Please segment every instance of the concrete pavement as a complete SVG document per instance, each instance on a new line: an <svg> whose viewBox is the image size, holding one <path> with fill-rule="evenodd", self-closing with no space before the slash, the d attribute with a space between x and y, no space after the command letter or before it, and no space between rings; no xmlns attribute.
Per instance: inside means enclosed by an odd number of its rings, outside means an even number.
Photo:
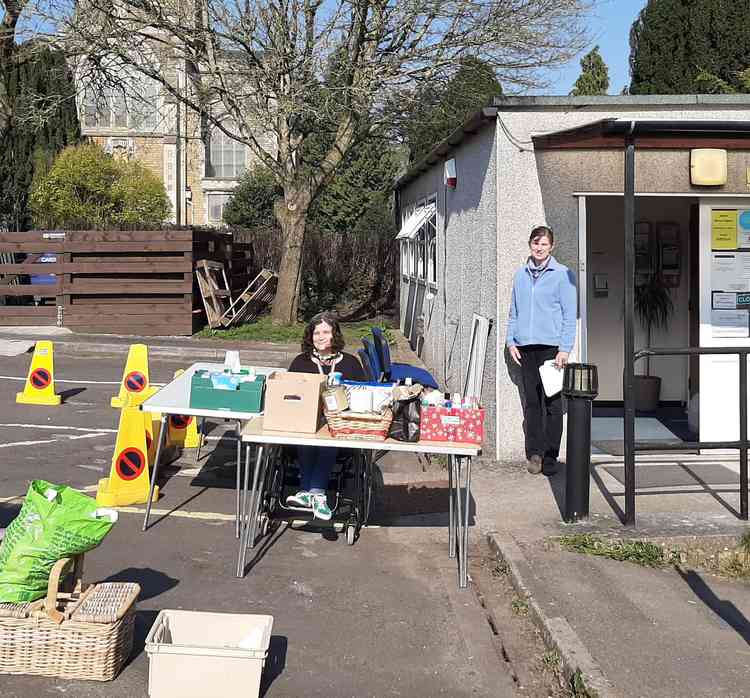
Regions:
<svg viewBox="0 0 750 698"><path fill-rule="evenodd" d="M593 466L590 521L570 525L561 522L564 498L564 468L551 478L526 473L525 464L486 464L475 473L473 489L477 513L476 541L486 535L499 556L506 562L517 590L529 600L531 612L550 645L559 650L568 674L579 668L587 686L601 696L673 697L677 696L741 698L750 694L750 584L676 566L655 569L561 550L550 541L564 534L590 532L606 537L652 540L682 549L734 546L749 527L729 510L738 506L738 486L687 486L641 490L636 498L638 515L636 529L624 529L610 504L623 502L623 486L604 469L622 459L602 457ZM658 467L676 457L654 456L639 462L638 468ZM715 462L715 457L685 456L684 463ZM722 458L723 466L736 467L731 458Z"/></svg>

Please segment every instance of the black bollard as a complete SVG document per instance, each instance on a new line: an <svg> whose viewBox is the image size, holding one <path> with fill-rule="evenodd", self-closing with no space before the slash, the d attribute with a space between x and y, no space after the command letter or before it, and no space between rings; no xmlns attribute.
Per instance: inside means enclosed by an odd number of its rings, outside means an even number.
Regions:
<svg viewBox="0 0 750 698"><path fill-rule="evenodd" d="M589 517L590 462L592 402L598 393L598 379L596 366L587 364L572 364L565 366L562 393L567 398L568 408L566 460L565 522L573 522Z"/></svg>

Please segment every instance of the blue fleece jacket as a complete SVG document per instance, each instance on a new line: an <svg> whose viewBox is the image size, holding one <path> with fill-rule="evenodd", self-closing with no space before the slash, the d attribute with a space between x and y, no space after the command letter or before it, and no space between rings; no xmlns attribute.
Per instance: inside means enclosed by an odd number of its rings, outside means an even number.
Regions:
<svg viewBox="0 0 750 698"><path fill-rule="evenodd" d="M550 257L549 263L535 283L527 264L517 271L514 278L506 341L507 346L519 346L539 344L558 346L560 351L571 352L575 341L577 310L577 295L574 275L568 268Z"/></svg>

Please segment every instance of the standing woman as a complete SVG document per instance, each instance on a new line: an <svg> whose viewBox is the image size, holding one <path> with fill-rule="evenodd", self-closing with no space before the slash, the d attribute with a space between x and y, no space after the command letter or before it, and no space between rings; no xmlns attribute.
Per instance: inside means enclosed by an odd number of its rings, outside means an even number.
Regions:
<svg viewBox="0 0 750 698"><path fill-rule="evenodd" d="M356 357L343 351L345 344L337 317L332 312L321 312L314 316L305 329L301 347L302 351L292 362L289 368L289 372L316 373L327 375L333 372L340 372L344 380L365 381L365 375L361 365ZM299 446L297 450L300 470L300 490L287 498L287 505L312 509L314 517L323 520L331 520L332 512L328 504L326 492L331 472L336 460L337 448L333 447Z"/></svg>
<svg viewBox="0 0 750 698"><path fill-rule="evenodd" d="M577 296L574 275L567 267L559 263L551 254L554 247L554 234L548 226L539 226L532 229L529 241L530 254L525 265L515 273L506 342L511 357L521 369L525 398L524 411L525 447L529 473L554 474L562 436L563 416L561 394L546 398L538 369L546 361L553 358L558 369L564 368L575 341L577 310Z"/></svg>

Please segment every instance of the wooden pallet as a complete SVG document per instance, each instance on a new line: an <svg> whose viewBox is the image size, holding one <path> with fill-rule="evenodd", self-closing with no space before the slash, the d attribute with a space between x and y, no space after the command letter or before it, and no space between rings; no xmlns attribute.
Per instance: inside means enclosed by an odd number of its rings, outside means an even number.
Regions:
<svg viewBox="0 0 750 698"><path fill-rule="evenodd" d="M246 321L254 319L269 305L275 296L278 276L272 270L262 269L261 271L229 306L220 319L220 324L227 327Z"/></svg>
<svg viewBox="0 0 750 698"><path fill-rule="evenodd" d="M224 315L232 306L231 294L223 263L203 259L197 261L195 267L195 274L205 310L209 327L214 328L220 327L224 324L222 320Z"/></svg>

